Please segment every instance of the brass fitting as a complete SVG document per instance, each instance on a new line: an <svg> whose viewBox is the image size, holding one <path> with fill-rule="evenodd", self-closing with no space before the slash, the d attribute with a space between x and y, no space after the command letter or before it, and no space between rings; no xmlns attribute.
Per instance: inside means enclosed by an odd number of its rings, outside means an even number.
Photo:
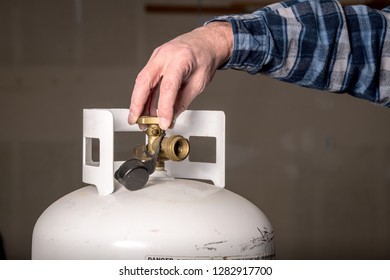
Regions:
<svg viewBox="0 0 390 280"><path fill-rule="evenodd" d="M161 147L159 157L159 159L166 160L181 161L185 159L188 155L190 150L190 145L188 140L182 136L180 135L176 135L172 136L163 138L163 139L161 143Z"/></svg>
<svg viewBox="0 0 390 280"><path fill-rule="evenodd" d="M147 145L141 145L137 146L134 150L134 156L142 161L149 160L153 154L154 155L158 150L157 161L159 166L163 165L163 161L167 160L180 161L184 160L189 155L190 149L189 140L180 135L174 135L169 137L165 137L165 131L160 128L158 124L158 117L141 116L137 121L138 124L146 125L147 127L146 131L145 131L148 138Z"/></svg>

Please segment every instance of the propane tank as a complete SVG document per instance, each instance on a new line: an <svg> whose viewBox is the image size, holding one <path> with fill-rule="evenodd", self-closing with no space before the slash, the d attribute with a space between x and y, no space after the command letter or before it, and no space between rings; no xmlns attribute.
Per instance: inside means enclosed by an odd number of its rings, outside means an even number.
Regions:
<svg viewBox="0 0 390 280"><path fill-rule="evenodd" d="M114 161L114 131L139 132L139 125L129 125L127 121L128 109L84 109L83 114L83 182L89 184L61 198L48 207L39 218L34 228L32 242L32 259L218 259L271 259L275 257L274 244L274 232L268 219L256 206L244 198L224 188L225 184L225 116L223 112L213 111L184 111L177 120L173 129L161 130L156 117L141 117L139 123L147 126L146 133L146 144L137 146L134 150L135 158L124 162ZM192 162L188 158L191 142L189 136L214 137L216 141L216 161L212 163ZM99 160L95 162L92 156L92 139L99 139Z"/></svg>

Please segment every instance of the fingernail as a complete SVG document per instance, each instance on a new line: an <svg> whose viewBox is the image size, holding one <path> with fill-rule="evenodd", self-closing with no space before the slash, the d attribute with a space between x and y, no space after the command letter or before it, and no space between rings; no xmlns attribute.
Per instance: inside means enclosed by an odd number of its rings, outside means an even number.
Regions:
<svg viewBox="0 0 390 280"><path fill-rule="evenodd" d="M159 118L159 125L162 130L164 130L168 129L169 125L170 125L170 121L168 119L164 118Z"/></svg>

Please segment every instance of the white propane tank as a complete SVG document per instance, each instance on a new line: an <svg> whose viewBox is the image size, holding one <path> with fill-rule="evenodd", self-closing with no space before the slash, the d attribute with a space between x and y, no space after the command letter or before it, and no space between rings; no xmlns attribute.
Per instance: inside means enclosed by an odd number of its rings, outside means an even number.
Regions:
<svg viewBox="0 0 390 280"><path fill-rule="evenodd" d="M152 174L144 187L138 190L130 191L113 178L115 172L123 162L114 162L114 131L131 132L139 131L138 125L128 125L127 121L128 109L85 109L83 128L83 182L90 184L67 195L52 204L39 218L34 228L32 242L32 259L203 259L271 259L275 257L274 244L274 232L268 219L255 205L242 197L224 188L225 182L225 116L223 112L211 111L187 111L181 114L172 130L166 131L167 135L180 134L188 139L192 136L211 137L216 138L216 162L212 163L190 162L188 158L181 162L165 162L166 171L158 170ZM92 161L92 139L99 139L99 162ZM214 185L194 180L176 179L177 178L200 179L212 181Z"/></svg>

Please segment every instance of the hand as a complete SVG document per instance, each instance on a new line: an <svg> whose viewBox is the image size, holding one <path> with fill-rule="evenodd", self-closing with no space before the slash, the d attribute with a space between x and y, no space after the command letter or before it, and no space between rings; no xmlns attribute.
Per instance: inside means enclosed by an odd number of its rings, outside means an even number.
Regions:
<svg viewBox="0 0 390 280"><path fill-rule="evenodd" d="M130 124L134 124L141 115L157 115L157 106L160 127L165 130L172 124L173 119L186 109L196 96L200 94L212 79L218 67L229 59L232 51L233 43L233 37L231 24L227 22L212 22L207 25L180 36L154 50L147 64L138 75L136 79L132 95L128 121ZM159 98L157 93L159 88Z"/></svg>

